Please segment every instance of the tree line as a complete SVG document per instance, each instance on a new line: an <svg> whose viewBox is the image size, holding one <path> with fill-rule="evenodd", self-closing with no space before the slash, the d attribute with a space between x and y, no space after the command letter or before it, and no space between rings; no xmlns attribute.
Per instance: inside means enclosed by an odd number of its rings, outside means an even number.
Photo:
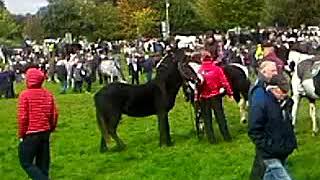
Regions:
<svg viewBox="0 0 320 180"><path fill-rule="evenodd" d="M42 8L34 15L29 14L25 15L14 15L9 13L2 0L0 0L0 39L14 39L28 37L36 40L40 40L47 37L61 37L67 32L71 32L75 37L85 35L91 40L105 39L109 40L118 39L131 39L148 36L161 36L160 28L161 22L165 20L165 0L48 0L48 6ZM169 0L170 4L169 10L170 24L170 29L172 34L189 34L198 33L214 29L226 30L238 26L255 28L258 22L265 26L274 26L275 24L282 26L299 27L300 24L313 25L320 25L320 1L316 0L187 0Z"/></svg>

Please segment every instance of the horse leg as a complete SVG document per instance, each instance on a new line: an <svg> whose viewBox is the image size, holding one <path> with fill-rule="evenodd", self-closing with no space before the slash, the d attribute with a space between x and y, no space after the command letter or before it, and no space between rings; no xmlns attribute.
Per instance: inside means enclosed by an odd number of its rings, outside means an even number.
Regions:
<svg viewBox="0 0 320 180"><path fill-rule="evenodd" d="M107 126L108 131L113 139L116 141L118 148L119 152L120 151L126 148L126 146L122 140L121 140L116 131L117 131L117 128L121 118L121 113L115 112L116 113L112 113L112 115L110 119L109 124Z"/></svg>
<svg viewBox="0 0 320 180"><path fill-rule="evenodd" d="M158 113L158 121L160 133L160 147L165 144L168 146L171 146L172 144L170 134L170 130L168 118L168 112L163 111L163 112Z"/></svg>
<svg viewBox="0 0 320 180"><path fill-rule="evenodd" d="M292 109L292 125L295 126L297 117L298 105L299 107L300 100L301 98L299 94L294 94L292 97L294 103Z"/></svg>
<svg viewBox="0 0 320 180"><path fill-rule="evenodd" d="M100 129L101 134L100 151L102 153L107 151L108 149L107 145L110 140L110 139L107 129L107 121L106 123L107 118L101 115L100 111L98 109L96 112L96 117L99 129Z"/></svg>
<svg viewBox="0 0 320 180"><path fill-rule="evenodd" d="M298 77L297 72L294 72L291 82L292 88L292 99L294 103L292 109L292 122L293 126L295 126L297 118L297 114L298 108L300 101L301 97L299 91L300 83L301 81Z"/></svg>
<svg viewBox="0 0 320 180"><path fill-rule="evenodd" d="M108 85L109 81L108 79L108 75L103 75L104 80L106 85Z"/></svg>
<svg viewBox="0 0 320 180"><path fill-rule="evenodd" d="M238 104L240 111L240 123L245 124L247 122L246 117L246 101L242 98L241 98L239 103Z"/></svg>
<svg viewBox="0 0 320 180"><path fill-rule="evenodd" d="M203 137L204 133L204 123L202 119L201 118L201 112L200 108L198 104L194 104L196 103L195 101L193 106L194 106L195 115L196 129L198 138L201 139Z"/></svg>
<svg viewBox="0 0 320 180"><path fill-rule="evenodd" d="M234 90L234 94L233 97L234 99L237 103L239 108L240 116L240 123L245 124L247 122L246 117L246 101L244 97L246 96L243 96L243 98L238 90Z"/></svg>
<svg viewBox="0 0 320 180"><path fill-rule="evenodd" d="M319 130L317 123L316 116L316 108L315 99L309 99L309 112L312 122L312 131L314 132L312 132L314 136L317 135L317 134Z"/></svg>

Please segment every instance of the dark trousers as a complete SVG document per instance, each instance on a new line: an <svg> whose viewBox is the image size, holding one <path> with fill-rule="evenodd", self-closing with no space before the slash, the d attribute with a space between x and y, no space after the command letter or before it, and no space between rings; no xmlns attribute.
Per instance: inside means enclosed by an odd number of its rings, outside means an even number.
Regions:
<svg viewBox="0 0 320 180"><path fill-rule="evenodd" d="M139 71L134 71L133 69L132 74L132 84L133 84L137 83L135 84L139 85Z"/></svg>
<svg viewBox="0 0 320 180"><path fill-rule="evenodd" d="M260 152L256 150L256 153L253 163L250 176L250 180L262 180L265 173L266 168L264 164L263 159L261 155L261 153L258 153Z"/></svg>
<svg viewBox="0 0 320 180"><path fill-rule="evenodd" d="M59 78L61 89L61 93L66 93L67 89L68 83L66 78Z"/></svg>
<svg viewBox="0 0 320 180"><path fill-rule="evenodd" d="M152 71L147 71L146 73L145 71L147 82L150 82L152 79Z"/></svg>
<svg viewBox="0 0 320 180"><path fill-rule="evenodd" d="M33 179L34 180L48 180L49 178L50 153L49 141L50 133L51 132L39 132L41 133L36 133L28 135L27 135L19 145L19 158L21 167L25 170L29 177Z"/></svg>
<svg viewBox="0 0 320 180"><path fill-rule="evenodd" d="M102 85L104 80L104 76L102 74L101 70L98 70L99 84Z"/></svg>
<svg viewBox="0 0 320 180"><path fill-rule="evenodd" d="M85 80L86 84L87 82L87 86L86 90L87 92L91 92L92 82L92 81L91 77L86 77Z"/></svg>
<svg viewBox="0 0 320 180"><path fill-rule="evenodd" d="M83 81L75 81L74 92L76 92L81 93L82 91L82 89Z"/></svg>
<svg viewBox="0 0 320 180"><path fill-rule="evenodd" d="M218 95L208 99L204 99L200 101L201 114L203 119L204 119L205 129L208 139L210 143L216 143L216 141L212 124L212 109L214 110L214 114L219 126L220 131L225 141L231 141L231 137L228 128L224 112L222 105L222 96Z"/></svg>

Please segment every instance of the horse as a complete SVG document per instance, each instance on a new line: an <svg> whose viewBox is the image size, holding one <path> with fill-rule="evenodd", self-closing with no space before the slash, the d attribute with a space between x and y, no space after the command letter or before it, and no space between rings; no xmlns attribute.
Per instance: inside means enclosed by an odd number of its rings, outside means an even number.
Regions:
<svg viewBox="0 0 320 180"><path fill-rule="evenodd" d="M311 118L312 122L312 134L316 136L319 130L317 123L316 116L316 100L320 98L320 75L319 71L320 67L319 65L320 61L320 55L312 55L306 54L302 52L297 49L293 48L289 54L288 63L293 64L291 84L292 88L292 94L293 94L292 98L294 102L292 110L292 120L293 118L292 124L295 126L297 118L297 114L299 103L302 97L306 97L309 101L309 114Z"/></svg>
<svg viewBox="0 0 320 180"><path fill-rule="evenodd" d="M246 123L248 99L248 95L251 83L249 79L249 73L247 67L234 63L229 64L221 66L231 86L233 93L233 98L237 103L239 107L240 115L240 123ZM194 94L196 89L196 85L192 83L188 82L189 83L184 83L183 87L185 96L187 97L187 101L190 101L194 108L196 116L195 119L196 123L196 129L198 137L203 134L204 126L202 121L200 117L201 115L200 108L194 100ZM189 62L188 65L192 70L191 72L193 77L198 76L197 73L200 67L199 61L197 62Z"/></svg>
<svg viewBox="0 0 320 180"><path fill-rule="evenodd" d="M101 61L101 63L99 67L99 70L106 84L111 83L115 81L124 81L124 77L120 68L120 65L118 61L112 58L110 59L108 59Z"/></svg>
<svg viewBox="0 0 320 180"><path fill-rule="evenodd" d="M125 149L125 144L119 137L117 133L117 128L122 114L135 117L143 117L157 114L160 133L160 147L164 145L171 146L172 144L170 134L168 114L175 104L175 100L178 92L182 84L181 64L186 57L183 50L172 50L162 60L156 71L156 77L148 83L141 85L134 85L117 82L112 83L104 87L95 94L94 99L96 110L96 116L101 135L100 153L108 150L109 138L109 134L116 142L119 150Z"/></svg>

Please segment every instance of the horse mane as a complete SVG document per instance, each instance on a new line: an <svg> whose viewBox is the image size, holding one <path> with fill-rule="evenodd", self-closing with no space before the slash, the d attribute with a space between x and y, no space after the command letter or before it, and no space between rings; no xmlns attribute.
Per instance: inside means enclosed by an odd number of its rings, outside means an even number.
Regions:
<svg viewBox="0 0 320 180"><path fill-rule="evenodd" d="M165 56L163 58L159 63L160 63L157 68L156 71L156 75L155 79L159 79L164 80L168 78L174 71L177 71L177 63L178 61L181 62L183 61L185 57L184 50L178 49L170 52ZM173 78L175 77L170 77Z"/></svg>

